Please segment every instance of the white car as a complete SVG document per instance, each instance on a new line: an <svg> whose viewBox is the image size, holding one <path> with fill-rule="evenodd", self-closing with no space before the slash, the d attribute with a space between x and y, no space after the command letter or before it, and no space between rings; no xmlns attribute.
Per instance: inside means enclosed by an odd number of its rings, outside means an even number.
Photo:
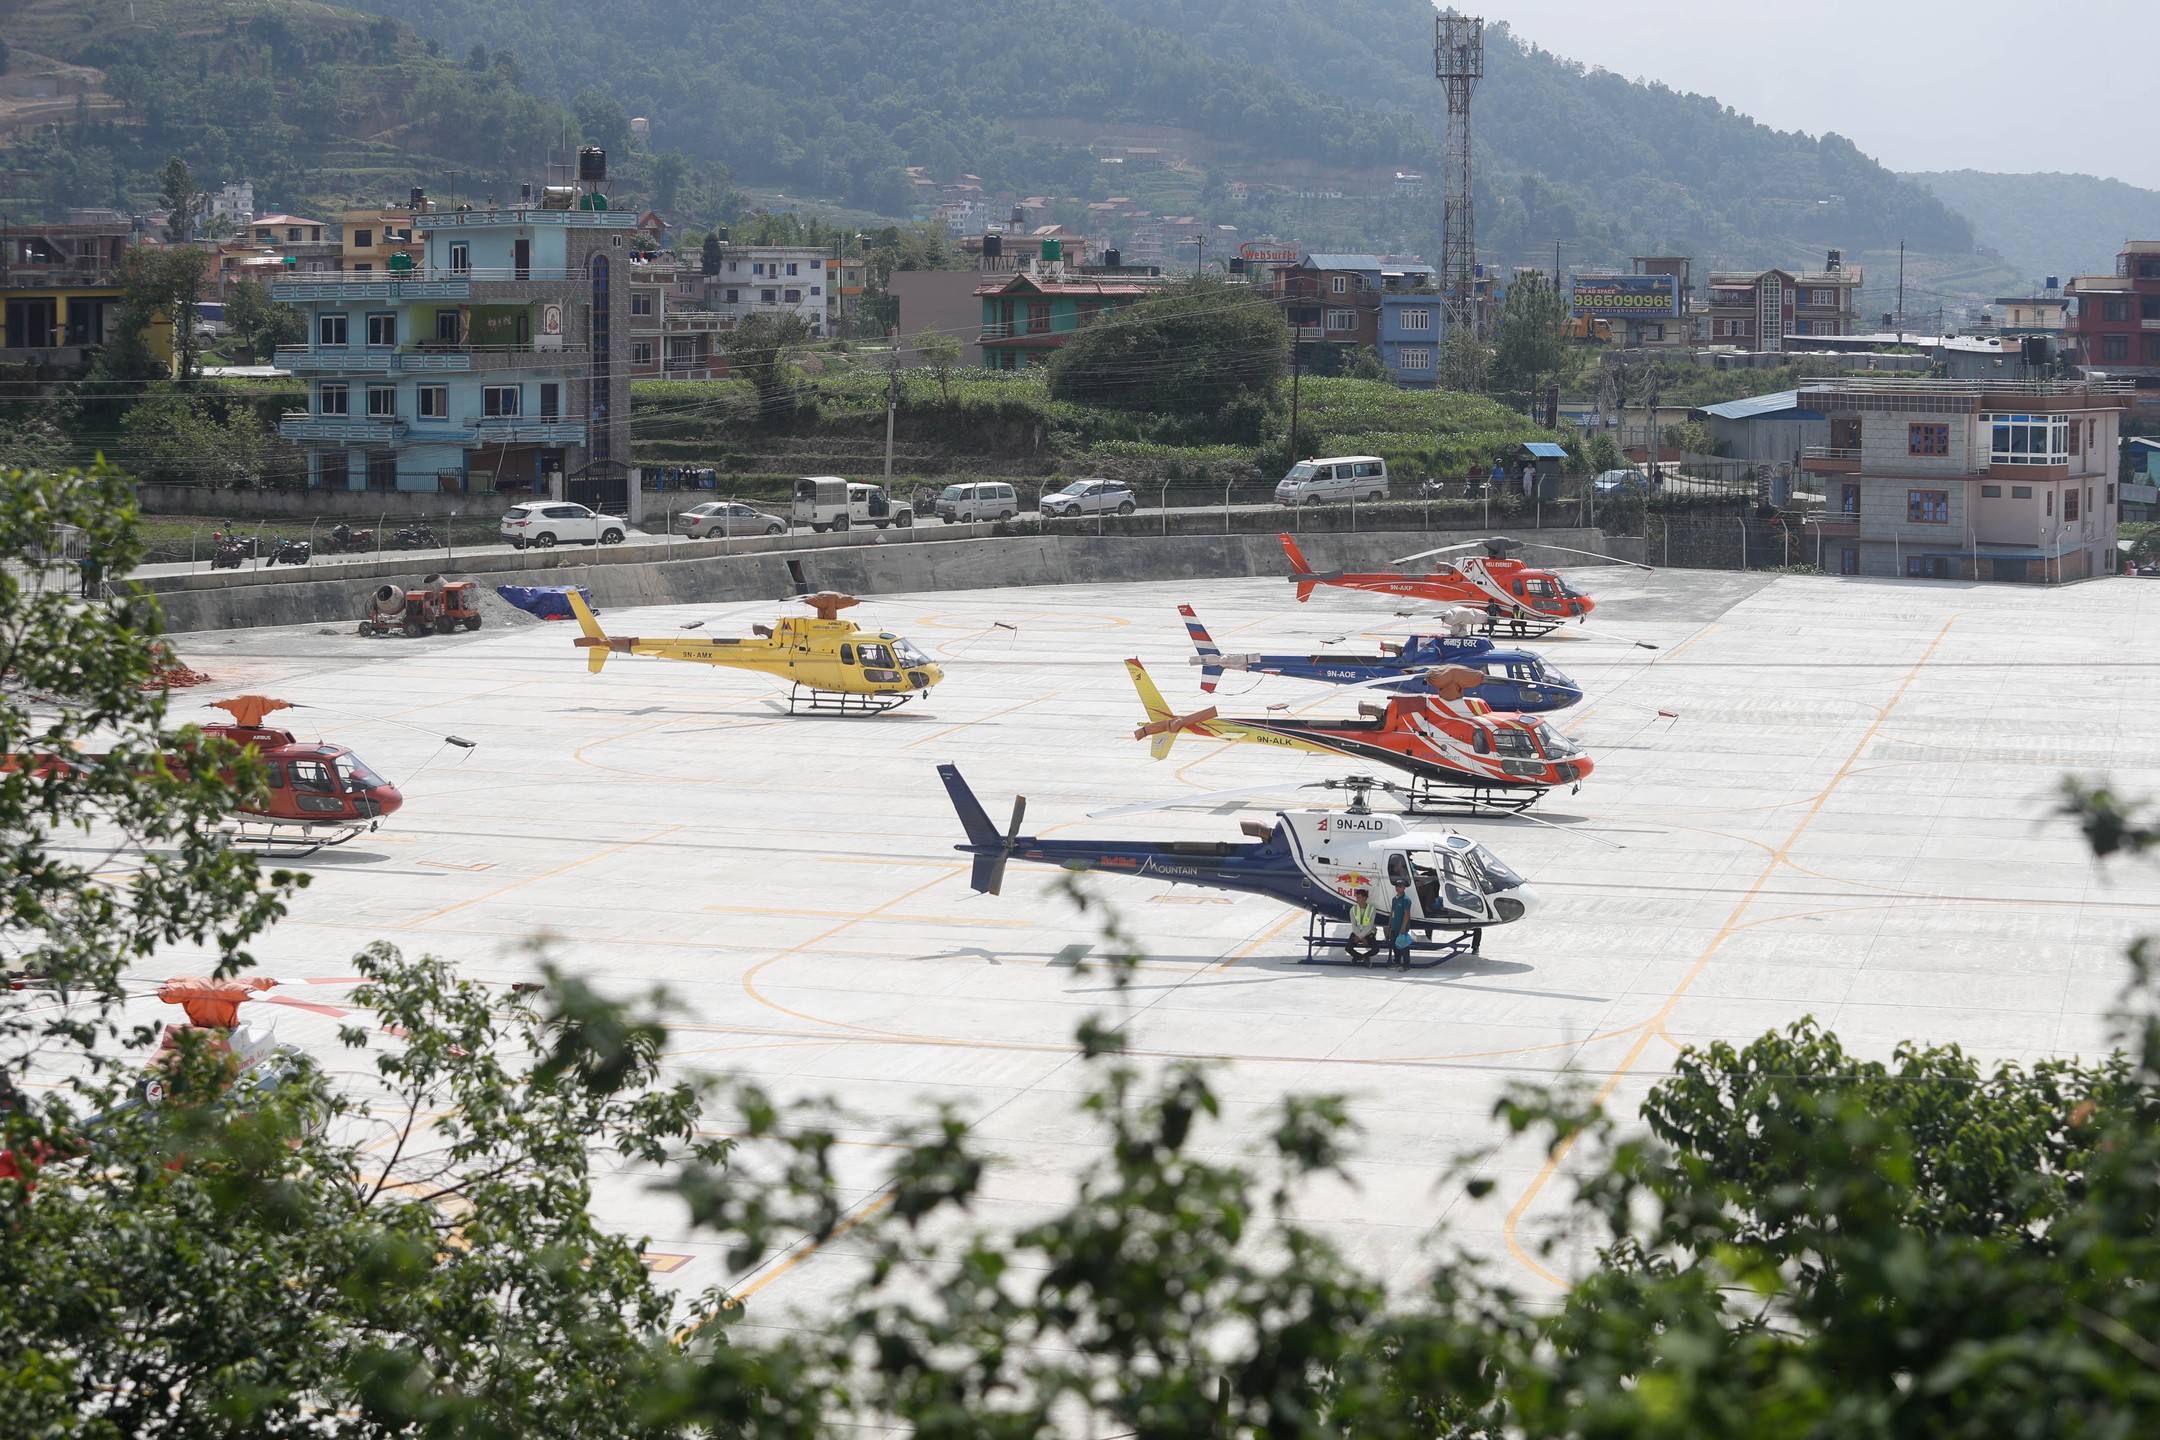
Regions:
<svg viewBox="0 0 2160 1440"><path fill-rule="evenodd" d="M530 547L549 548L559 543L616 544L624 540L626 521L599 513L579 504L549 501L537 501L514 506L502 519L499 531L516 549Z"/></svg>
<svg viewBox="0 0 2160 1440"><path fill-rule="evenodd" d="M739 503L714 501L703 503L677 516L677 523L688 538L698 539L722 536L757 535L782 535L789 528L786 520Z"/></svg>
<svg viewBox="0 0 2160 1440"><path fill-rule="evenodd" d="M1101 479L1082 479L1073 482L1060 491L1042 496L1039 512L1046 517L1109 513L1128 515L1135 511L1137 502L1133 491L1125 483Z"/></svg>

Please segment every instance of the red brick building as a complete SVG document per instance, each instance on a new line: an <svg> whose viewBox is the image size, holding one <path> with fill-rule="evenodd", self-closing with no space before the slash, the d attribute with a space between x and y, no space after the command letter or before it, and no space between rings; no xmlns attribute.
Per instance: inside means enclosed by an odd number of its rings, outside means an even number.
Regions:
<svg viewBox="0 0 2160 1440"><path fill-rule="evenodd" d="M1840 252L1831 251L1824 271L1811 272L1774 269L1757 272L1713 272L1709 278L1706 310L1708 331L1702 338L1711 345L1729 345L1752 351L1780 351L1787 348L1787 337L1838 336L1855 334L1856 294L1862 283L1862 269L1844 264Z"/></svg>
<svg viewBox="0 0 2160 1440"><path fill-rule="evenodd" d="M2160 241L2130 241L2119 255L2115 275L2073 277L2065 291L2076 300L2076 312L2067 331L2078 364L2135 382L2141 388L2160 388Z"/></svg>

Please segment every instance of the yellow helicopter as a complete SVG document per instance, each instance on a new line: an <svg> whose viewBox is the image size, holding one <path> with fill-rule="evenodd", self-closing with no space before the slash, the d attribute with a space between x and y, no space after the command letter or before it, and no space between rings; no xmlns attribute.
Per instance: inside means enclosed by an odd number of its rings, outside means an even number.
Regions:
<svg viewBox="0 0 2160 1440"><path fill-rule="evenodd" d="M859 605L857 598L829 591L800 597L816 614L782 617L772 626L753 626L753 638L644 638L609 636L574 587L566 596L582 633L573 646L587 650L589 672L600 673L610 653L645 655L759 672L790 680L789 713L875 714L895 708L918 694L924 695L943 679L942 670L907 639L888 632L869 633L851 621L837 618L839 610Z"/></svg>

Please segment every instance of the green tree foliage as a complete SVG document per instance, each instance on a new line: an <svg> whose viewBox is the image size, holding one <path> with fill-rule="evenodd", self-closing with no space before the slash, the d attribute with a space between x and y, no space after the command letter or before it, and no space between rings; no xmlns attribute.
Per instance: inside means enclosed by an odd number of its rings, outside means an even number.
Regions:
<svg viewBox="0 0 2160 1440"><path fill-rule="evenodd" d="M731 374L749 382L755 392L757 423L769 425L786 422L795 411L797 370L792 357L810 338L809 326L800 314L792 312L762 312L741 319L732 329L721 333L721 345L727 355Z"/></svg>
<svg viewBox="0 0 2160 1440"><path fill-rule="evenodd" d="M169 158L160 173L159 200L168 213L164 236L169 244L183 244L195 237L200 219L207 204L207 196L192 175L186 161L177 155Z"/></svg>
<svg viewBox="0 0 2160 1440"><path fill-rule="evenodd" d="M1279 308L1246 288L1203 276L1168 286L1083 328L1057 351L1050 365L1049 388L1053 399L1159 414L1220 415L1236 403L1270 399L1287 366L1289 335Z"/></svg>
<svg viewBox="0 0 2160 1440"><path fill-rule="evenodd" d="M703 239L700 249L700 271L702 275L711 276L719 273L723 254L721 241L716 233L708 233Z"/></svg>
<svg viewBox="0 0 2160 1440"><path fill-rule="evenodd" d="M1493 325L1492 385L1520 404L1538 401L1548 385L1558 382L1569 354L1565 332L1568 313L1566 294L1545 275L1530 271L1511 280Z"/></svg>
<svg viewBox="0 0 2160 1440"><path fill-rule="evenodd" d="M114 451L141 480L163 483L195 484L230 489L288 486L303 481L305 474L305 453L268 432L252 407L214 396L166 393L146 396L127 412Z"/></svg>
<svg viewBox="0 0 2160 1440"><path fill-rule="evenodd" d="M942 331L926 328L917 333L910 342L910 347L938 384L942 402L951 404L951 380L962 356L962 345L956 337Z"/></svg>
<svg viewBox="0 0 2160 1440"><path fill-rule="evenodd" d="M240 280L229 287L224 307L225 318L238 338L249 346L259 363L269 363L279 345L300 345L306 338L305 322L299 312L271 297L268 285L254 280Z"/></svg>
<svg viewBox="0 0 2160 1440"><path fill-rule="evenodd" d="M156 374L161 364L151 355L148 338L154 326L164 326L171 337L173 378L185 380L195 376L200 343L196 322L208 275L207 253L191 247L159 248L136 246L126 252L120 274L122 296L115 338L106 355L106 372L120 378L143 378Z"/></svg>

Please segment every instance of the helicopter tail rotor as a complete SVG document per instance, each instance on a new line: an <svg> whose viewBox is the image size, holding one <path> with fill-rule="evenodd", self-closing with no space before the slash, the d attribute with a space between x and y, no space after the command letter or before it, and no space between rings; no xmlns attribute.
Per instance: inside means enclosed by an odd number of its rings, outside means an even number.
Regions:
<svg viewBox="0 0 2160 1440"><path fill-rule="evenodd" d="M1006 865L1021 838L1020 830L1025 817L1026 797L1016 795L1008 829L1002 835L996 828L971 788L953 764L939 764L938 769L967 837L967 844L959 848L976 851L970 878L971 887L979 893L1000 894ZM994 853L979 853L994 846Z"/></svg>

